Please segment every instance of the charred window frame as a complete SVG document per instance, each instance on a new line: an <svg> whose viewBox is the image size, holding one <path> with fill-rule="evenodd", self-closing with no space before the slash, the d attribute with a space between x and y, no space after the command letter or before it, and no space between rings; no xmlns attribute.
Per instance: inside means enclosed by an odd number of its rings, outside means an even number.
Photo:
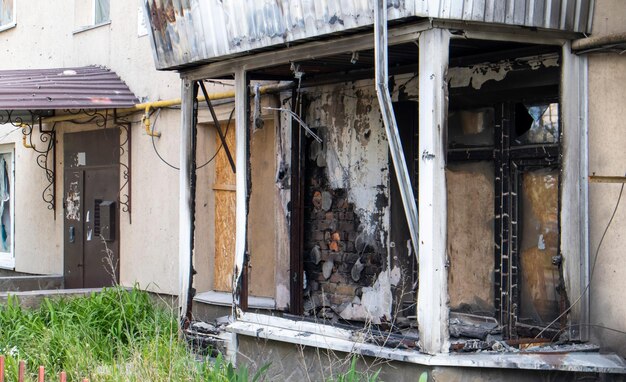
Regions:
<svg viewBox="0 0 626 382"><path fill-rule="evenodd" d="M479 120L483 120L487 129L493 131L493 137L483 137L483 142L456 143L453 136L449 137L447 159L449 164L488 161L492 161L494 165L494 277L494 300L495 316L503 330L503 335L508 338L515 338L535 335L556 316L546 320L534 321L520 309L523 298L521 288L525 271L520 263L520 251L522 232L521 226L524 221L522 202L523 177L527 172L551 170L559 175L561 166L560 129L560 118L556 120L556 135L543 142L525 142L521 138L529 129L534 121L528 108L558 108L558 96L526 100L511 100L471 107L471 111L484 114ZM550 260L559 274L556 289L560 297L558 315L567 308L567 298L564 291L561 267L560 241L557 236L557 253ZM468 110L451 109L452 113L461 113ZM553 335L558 329L548 330L546 335ZM560 217L560 199L556 216ZM557 174L557 186L561 183Z"/></svg>

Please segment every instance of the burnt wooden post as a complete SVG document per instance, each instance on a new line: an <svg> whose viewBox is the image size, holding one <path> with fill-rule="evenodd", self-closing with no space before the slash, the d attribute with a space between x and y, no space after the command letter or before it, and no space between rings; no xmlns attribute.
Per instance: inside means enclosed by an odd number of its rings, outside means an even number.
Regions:
<svg viewBox="0 0 626 382"><path fill-rule="evenodd" d="M191 268L191 260L193 240L193 221L192 210L193 206L192 189L192 174L195 155L193 142L194 104L194 90L193 81L185 79L182 82L182 100L181 113L182 117L180 143L179 199L179 296L180 324L184 323L187 316Z"/></svg>
<svg viewBox="0 0 626 382"><path fill-rule="evenodd" d="M449 352L448 301L446 255L447 233L447 203L444 150L447 113L447 85L446 78L449 54L449 31L438 28L422 32L419 39L419 183L418 197L419 223L419 248L418 255L419 263L418 316L421 348L429 354Z"/></svg>

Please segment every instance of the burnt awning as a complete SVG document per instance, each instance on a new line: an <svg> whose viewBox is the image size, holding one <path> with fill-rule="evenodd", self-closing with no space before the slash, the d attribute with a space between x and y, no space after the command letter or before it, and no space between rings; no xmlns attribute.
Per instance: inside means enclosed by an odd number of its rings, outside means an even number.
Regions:
<svg viewBox="0 0 626 382"><path fill-rule="evenodd" d="M0 70L0 110L49 110L106 109L131 107L138 102L137 98L115 72L103 67L95 66L46 69Z"/></svg>

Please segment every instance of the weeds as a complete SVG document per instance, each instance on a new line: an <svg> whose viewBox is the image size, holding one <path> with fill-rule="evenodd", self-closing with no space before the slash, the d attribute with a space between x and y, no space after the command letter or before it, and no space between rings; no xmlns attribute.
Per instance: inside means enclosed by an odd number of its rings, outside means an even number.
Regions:
<svg viewBox="0 0 626 382"><path fill-rule="evenodd" d="M39 365L45 366L47 373L57 375L62 369L68 373L68 380L81 380L86 377L93 381L168 381L172 380L230 382L248 381L248 372L245 367L235 368L220 357L216 362L199 362L184 342L178 338L177 320L174 313L155 306L147 293L136 288L129 290L115 286L83 298L45 299L38 310L21 309L17 299L10 297L6 305L0 307L0 353L6 356L7 380L16 379L19 358L26 361L28 370L33 379ZM254 376L257 380L268 368L263 368Z"/></svg>

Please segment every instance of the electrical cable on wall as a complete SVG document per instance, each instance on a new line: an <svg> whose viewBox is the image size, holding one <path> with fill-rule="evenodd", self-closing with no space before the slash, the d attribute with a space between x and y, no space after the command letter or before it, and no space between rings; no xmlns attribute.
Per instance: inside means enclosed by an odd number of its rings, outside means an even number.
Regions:
<svg viewBox="0 0 626 382"><path fill-rule="evenodd" d="M163 158L156 147L154 136L152 134L151 138L153 149L158 158L165 164L170 167L176 170L180 170L180 168L173 165ZM212 157L208 159L205 163L201 165L196 167L196 170L200 169L206 166L210 163L216 158L223 146L221 142L219 146L216 150ZM229 115L225 132L225 136L228 133L235 110L233 107ZM157 113L151 127L152 127L151 131L154 132L158 119L160 115L161 109L159 109L153 113Z"/></svg>
<svg viewBox="0 0 626 382"><path fill-rule="evenodd" d="M542 335L545 331L569 312L576 304L580 302L582 298L588 291L592 282L599 253L604 240L618 210L623 193L625 184L623 183L621 186L615 207L601 237L595 252L593 263L591 269L589 282L576 300L564 311L556 318L542 329L534 338L536 339ZM579 324L579 326L593 326L602 327L600 325L584 324ZM622 332L616 329L601 327L617 332ZM575 327L577 325L571 325L571 327Z"/></svg>

